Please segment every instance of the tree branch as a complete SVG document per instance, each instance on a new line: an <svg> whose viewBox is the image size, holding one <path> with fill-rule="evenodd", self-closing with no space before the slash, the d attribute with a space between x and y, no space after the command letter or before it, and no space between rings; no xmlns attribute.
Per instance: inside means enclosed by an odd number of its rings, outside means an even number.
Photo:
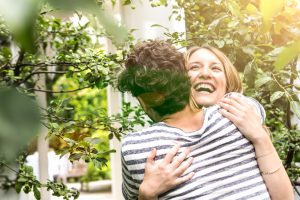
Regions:
<svg viewBox="0 0 300 200"><path fill-rule="evenodd" d="M58 91L46 90L32 88L26 90L30 91L36 91L40 92L53 93L70 93L85 89L92 87L94 84L93 84L91 85L90 85L80 88L72 90Z"/></svg>
<svg viewBox="0 0 300 200"><path fill-rule="evenodd" d="M33 67L44 67L56 65L63 66L73 66L73 65L77 66L83 64L89 64L92 62L73 62L75 63L71 62L53 62L51 63L35 63L37 64L33 63L22 63L14 65L11 66L14 67L26 67L24 66Z"/></svg>
<svg viewBox="0 0 300 200"><path fill-rule="evenodd" d="M19 85L26 82L29 79L34 75L39 74L65 74L69 72L70 71L36 71L32 73L31 73L25 77L22 81L20 81L18 85ZM84 71L88 69L88 67L85 68L80 70L72 70L72 72L77 73Z"/></svg>
<svg viewBox="0 0 300 200"><path fill-rule="evenodd" d="M286 168L290 168L291 167L291 163L292 163L295 152L295 148L290 146L289 147L286 159ZM288 103L286 109L286 114L287 112L286 119L286 123L288 124L286 124L289 131L289 134L292 129L291 114L291 110L290 103ZM293 85L294 83L294 77L292 76L290 76L290 83L288 84ZM291 70L292 73L296 71L295 65L292 65Z"/></svg>

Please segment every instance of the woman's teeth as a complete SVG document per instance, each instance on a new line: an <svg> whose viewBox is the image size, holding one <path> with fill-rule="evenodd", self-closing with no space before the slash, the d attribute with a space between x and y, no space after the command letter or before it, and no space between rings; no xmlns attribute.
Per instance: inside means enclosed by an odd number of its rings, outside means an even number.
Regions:
<svg viewBox="0 0 300 200"><path fill-rule="evenodd" d="M193 88L197 91L203 91L210 92L210 93L214 92L214 87L212 85L208 84L201 83L199 84L198 84Z"/></svg>

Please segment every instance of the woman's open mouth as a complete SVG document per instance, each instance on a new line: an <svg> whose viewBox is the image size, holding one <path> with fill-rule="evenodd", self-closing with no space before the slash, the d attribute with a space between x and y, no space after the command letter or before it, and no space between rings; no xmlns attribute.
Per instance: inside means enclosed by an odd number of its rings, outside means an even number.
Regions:
<svg viewBox="0 0 300 200"><path fill-rule="evenodd" d="M215 89L213 85L206 83L197 83L199 84L195 84L194 88L197 92L201 92L203 91L211 93L215 91Z"/></svg>

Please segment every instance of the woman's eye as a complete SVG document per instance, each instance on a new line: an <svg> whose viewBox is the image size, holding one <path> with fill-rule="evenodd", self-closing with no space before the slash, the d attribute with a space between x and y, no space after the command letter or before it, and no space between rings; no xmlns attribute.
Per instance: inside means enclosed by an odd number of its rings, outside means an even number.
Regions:
<svg viewBox="0 0 300 200"><path fill-rule="evenodd" d="M199 68L199 66L197 65L192 65L188 68L191 70L195 70Z"/></svg>
<svg viewBox="0 0 300 200"><path fill-rule="evenodd" d="M222 68L219 66L212 66L212 70L215 71L222 71Z"/></svg>

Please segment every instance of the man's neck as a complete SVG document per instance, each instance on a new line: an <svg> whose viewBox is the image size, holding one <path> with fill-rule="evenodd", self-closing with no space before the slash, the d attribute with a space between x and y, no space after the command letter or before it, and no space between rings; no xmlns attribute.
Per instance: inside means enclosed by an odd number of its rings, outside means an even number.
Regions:
<svg viewBox="0 0 300 200"><path fill-rule="evenodd" d="M188 106L186 106L183 110L168 116L167 118L162 121L166 123L166 124L180 129L186 132L190 132L198 130L203 126L204 119L203 110L195 111L194 111Z"/></svg>

